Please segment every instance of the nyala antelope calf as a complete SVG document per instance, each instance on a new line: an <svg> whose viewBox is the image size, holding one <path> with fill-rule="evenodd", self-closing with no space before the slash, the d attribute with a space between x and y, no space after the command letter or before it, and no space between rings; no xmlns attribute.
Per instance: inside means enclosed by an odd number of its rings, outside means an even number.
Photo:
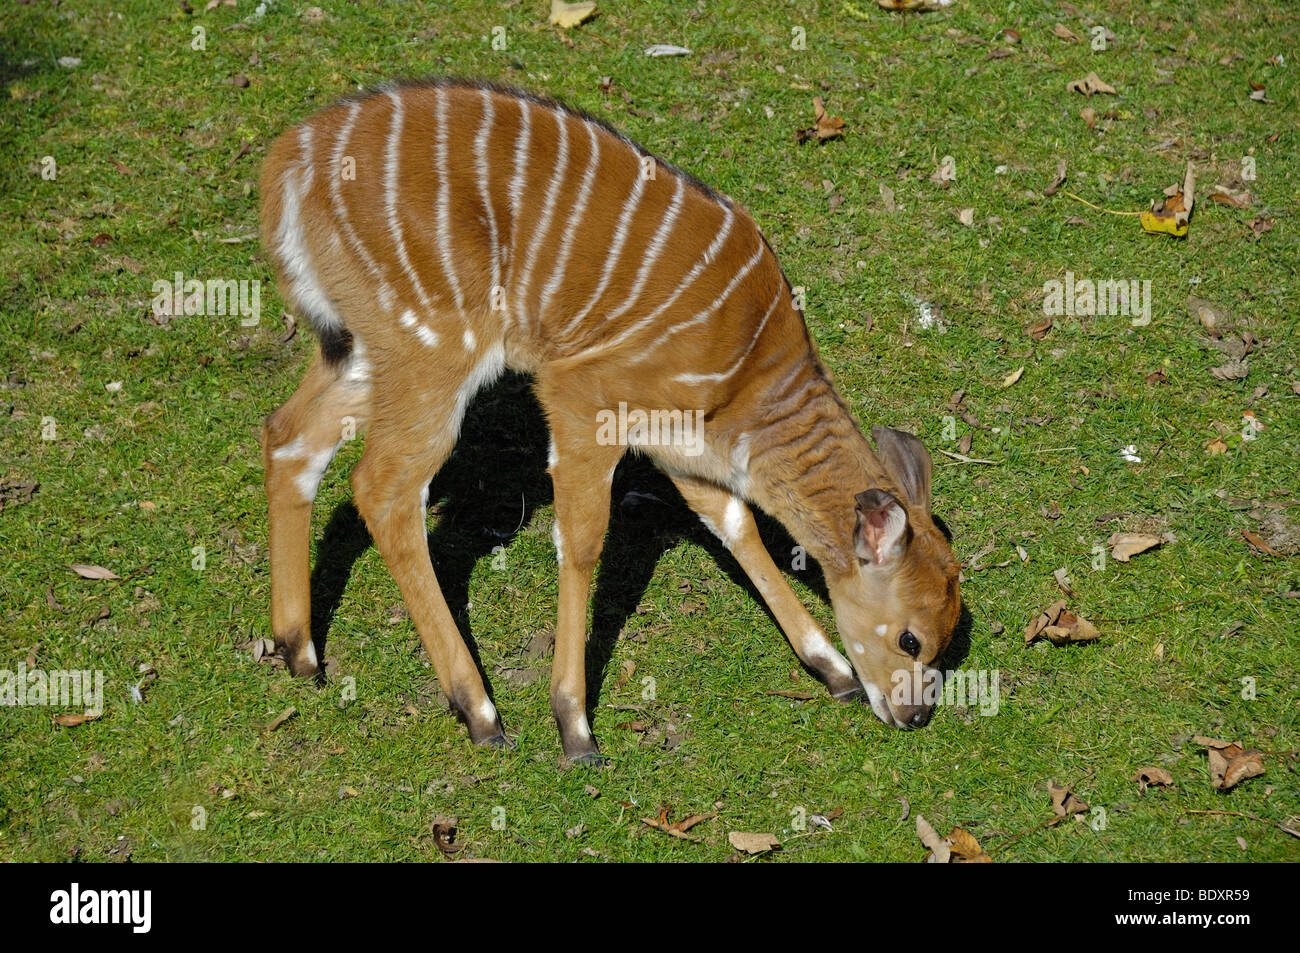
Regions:
<svg viewBox="0 0 1300 953"><path fill-rule="evenodd" d="M923 725L930 706L892 691L901 675L913 680L941 658L959 615L958 564L931 516L931 459L915 436L878 426L874 451L832 385L771 249L747 211L590 117L538 96L479 83L444 80L393 86L325 109L276 140L261 178L263 246L274 259L283 296L320 336L321 348L298 391L264 423L264 463L269 505L273 635L294 675L314 674L320 664L310 638L309 537L311 502L346 428L368 428L363 455L350 476L356 504L397 583L443 689L477 744L505 745L502 724L437 582L426 540L427 487L453 450L468 403L506 368L531 374L549 426L559 598L550 700L568 760L602 762L587 719L584 654L590 586L607 530L613 472L628 446L597 435L612 408L702 410L700 441L647 440L645 427L630 427L626 441L661 468L752 579L802 660L839 700L865 693L879 718L900 727ZM847 662L794 594L759 539L749 502L780 520L824 572Z"/></svg>

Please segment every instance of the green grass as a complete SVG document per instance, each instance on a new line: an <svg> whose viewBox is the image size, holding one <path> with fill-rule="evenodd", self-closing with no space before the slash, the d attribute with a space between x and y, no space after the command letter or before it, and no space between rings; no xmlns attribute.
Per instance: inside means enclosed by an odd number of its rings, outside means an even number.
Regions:
<svg viewBox="0 0 1300 953"><path fill-rule="evenodd" d="M1185 813L1221 809L1281 822L1300 805L1295 761L1267 754L1267 774L1218 794L1192 733L1214 734L1271 752L1297 749L1297 559L1253 553L1239 532L1259 531L1270 504L1297 519L1297 99L1291 55L1300 44L1300 11L1283 2L962 3L933 15L845 14L838 3L601 3L600 16L567 35L546 27L542 1L330 4L318 23L288 0L184 14L174 2L33 2L0 11L0 212L3 216L0 481L40 486L0 511L0 667L103 669L109 700L102 720L55 729L49 708L0 708L0 860L437 859L430 820L456 815L467 855L515 859L726 860L728 830L775 832L788 842L767 860L917 860L923 853L899 798L943 831L960 824L989 847L1050 817L1046 782L1067 782L1108 817L1101 831L1073 820L1025 835L994 854L997 860L1300 860L1300 841L1257 819ZM361 442L347 447L321 489L315 524L328 569L319 589L339 594L327 645L338 672L324 689L293 681L241 647L270 632L259 421L291 393L314 345L304 332L285 345L268 262L246 237L257 230L257 161L279 131L360 85L439 72L484 77L550 94L595 113L748 206L768 235L793 284L807 286L809 327L861 420L911 428L935 451L973 432L972 465L936 454L936 510L953 529L958 557L1000 564L1022 546L1029 560L970 574L962 593L971 620L962 668L1001 672L1001 711L991 718L943 707L923 732L887 729L864 707L838 706L810 679L735 568L650 469L626 463L615 485L670 501L616 511L595 606L597 662L606 661L594 728L614 766L598 772L563 769L547 702L547 658L523 657L526 643L553 622L556 586L543 425L518 379L484 396L436 493L430 545L452 602L471 632L516 751L478 751L437 701L437 685L389 575L348 505L347 473ZM1152 280L1152 323L1061 317L1042 342L1023 331L1042 314L1043 284L1070 271L1081 277ZM175 273L263 280L263 322L179 317L162 328L149 318L152 283ZM1186 240L1144 235L1135 222L1041 193L1064 157L1070 191L1106 209L1139 210L1181 176L1187 157L1196 162L1199 202ZM1062 566L1102 640L1090 647L1023 646L1022 627L1059 594L1051 573ZM1260 342L1244 381L1212 378L1223 357L1202 343L1189 293L1227 306ZM1118 529L1154 526L1177 541L1094 572L1092 547ZM1255 207L1240 210L1204 201L1214 184L1235 185L1244 155L1256 158ZM796 145L817 94L848 123L843 140ZM1095 70L1120 93L1087 101L1103 116L1090 131L1065 83ZM688 844L639 823L670 804L676 816L717 811ZM1117 34L1104 52L1051 35L1057 21L1083 36L1097 23ZM795 816L838 809L834 831L793 838ZM1131 775L1150 764L1169 768L1176 786L1139 794ZM954 391L989 430L944 426ZM947 333L917 328L915 298L942 305ZM99 563L128 578L120 585L76 578L68 563ZM815 616L832 621L809 572L792 574ZM656 41L690 46L692 57L650 60L641 51ZM943 155L955 157L958 178L945 190L928 179ZM1024 35L1009 57L987 58L1005 26ZM128 697L143 662L157 672L139 705ZM299 714L271 735L259 729L291 704ZM1245 409L1268 428L1242 441ZM207 51L190 50L192 26L207 27ZM1248 80L1263 84L1272 103L1250 102ZM790 49L793 26L807 28L807 50ZM901 210L886 212L879 185L892 187ZM505 52L489 45L496 25L508 28ZM1274 227L1254 238L1249 223L1262 214ZM810 690L804 703L769 693Z"/></svg>

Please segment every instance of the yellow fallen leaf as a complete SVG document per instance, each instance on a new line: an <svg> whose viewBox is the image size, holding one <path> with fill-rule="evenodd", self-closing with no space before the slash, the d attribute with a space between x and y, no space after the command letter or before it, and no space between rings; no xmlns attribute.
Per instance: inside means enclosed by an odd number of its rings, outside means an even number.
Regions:
<svg viewBox="0 0 1300 953"><path fill-rule="evenodd" d="M1169 234L1175 237L1182 237L1187 234L1188 228L1186 224L1178 225L1174 219L1172 213L1167 214L1150 211L1143 211L1138 218L1144 231L1151 233L1162 233Z"/></svg>
<svg viewBox="0 0 1300 953"><path fill-rule="evenodd" d="M1006 376L1002 382L1001 386L1005 389L1015 384L1023 375L1024 371L1024 367L1022 366L1017 369Z"/></svg>
<svg viewBox="0 0 1300 953"><path fill-rule="evenodd" d="M597 4L593 2L568 3L561 0L552 0L549 22L559 26L564 29L571 29L588 19L596 10Z"/></svg>
<svg viewBox="0 0 1300 953"><path fill-rule="evenodd" d="M1184 180L1181 186L1172 186L1165 190L1166 198L1158 204L1153 203L1152 209L1141 213L1138 220L1146 232L1168 234L1177 237L1182 237L1186 235L1194 202L1195 177L1192 164L1189 160L1186 167Z"/></svg>

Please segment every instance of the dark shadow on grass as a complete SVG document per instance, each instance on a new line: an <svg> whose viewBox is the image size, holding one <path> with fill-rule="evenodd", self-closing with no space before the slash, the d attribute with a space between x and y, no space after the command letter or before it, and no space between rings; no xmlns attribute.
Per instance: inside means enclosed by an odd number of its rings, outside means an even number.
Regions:
<svg viewBox="0 0 1300 953"><path fill-rule="evenodd" d="M546 467L548 431L527 377L511 374L479 395L466 415L457 449L430 485L430 550L438 582L491 695L491 680L484 668L465 612L475 566L498 546L506 547L554 497ZM592 630L587 649L587 712L593 714L615 646L642 601L661 557L684 539L702 546L722 572L768 614L773 639L784 641L779 625L736 560L689 509L670 480L646 459L631 454L621 462L614 479L609 530L594 587ZM312 636L320 658L324 658L328 631L354 564L372 541L351 501L336 508L326 528L312 576ZM780 523L755 510L759 530L770 553L789 579L798 579L824 602L829 599L822 573L813 559L795 568L795 543ZM948 658L963 659L969 650L970 615L964 611ZM505 592L476 592L478 599L504 598ZM553 561L542 573L556 573Z"/></svg>
<svg viewBox="0 0 1300 953"><path fill-rule="evenodd" d="M338 506L332 513L317 550L317 557L311 573L311 637L319 659L325 659L328 632L355 562L371 544L371 539L362 519L352 502L348 501Z"/></svg>

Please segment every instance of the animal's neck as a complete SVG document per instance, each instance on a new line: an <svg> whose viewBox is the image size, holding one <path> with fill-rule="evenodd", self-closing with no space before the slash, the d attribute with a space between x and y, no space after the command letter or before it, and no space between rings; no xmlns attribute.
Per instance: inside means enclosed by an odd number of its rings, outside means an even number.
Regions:
<svg viewBox="0 0 1300 953"><path fill-rule="evenodd" d="M854 495L867 489L888 485L888 477L854 419L838 395L812 350L806 356L792 363L785 373L774 379L759 404L763 415L762 425L749 435L749 497L782 523L800 545L819 562L827 575L845 575L852 570L854 555Z"/></svg>

